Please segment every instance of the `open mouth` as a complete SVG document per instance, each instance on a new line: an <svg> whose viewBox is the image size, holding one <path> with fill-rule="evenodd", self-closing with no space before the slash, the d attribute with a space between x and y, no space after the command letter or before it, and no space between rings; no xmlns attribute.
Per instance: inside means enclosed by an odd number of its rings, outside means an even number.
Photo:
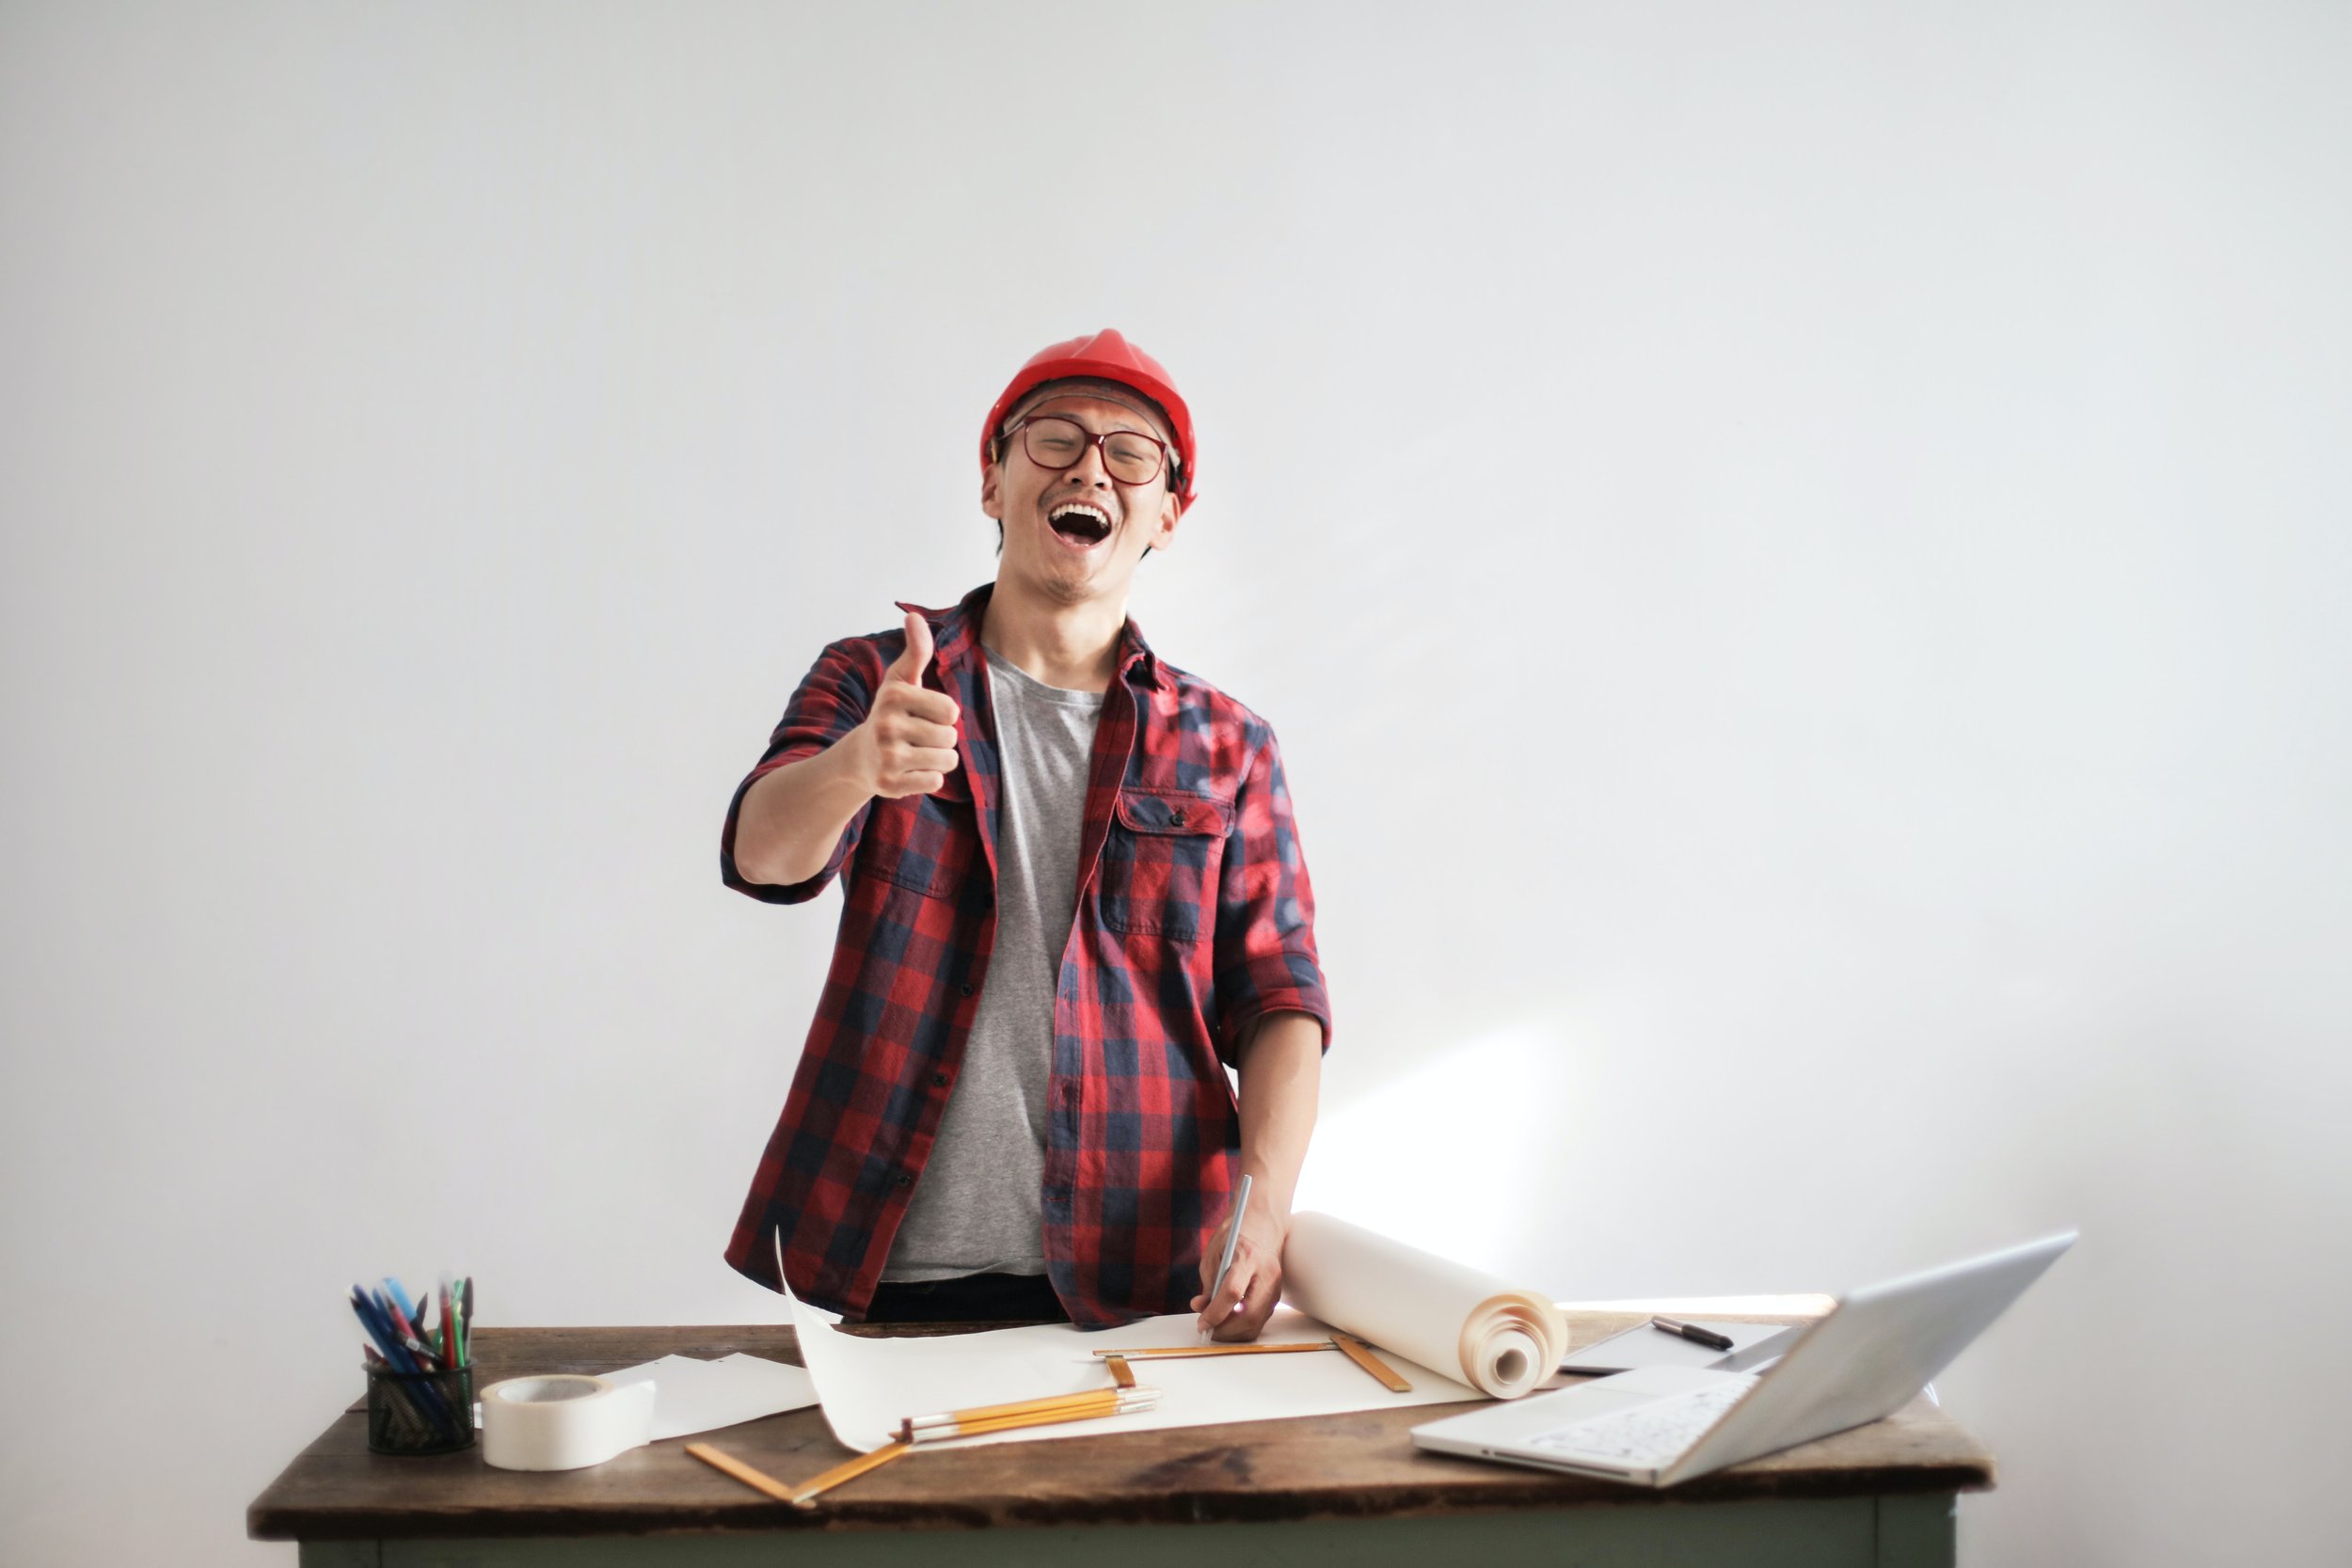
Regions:
<svg viewBox="0 0 2352 1568"><path fill-rule="evenodd" d="M1112 526L1106 513L1087 503L1063 503L1049 515L1049 526L1063 539L1081 547L1089 547L1109 537Z"/></svg>

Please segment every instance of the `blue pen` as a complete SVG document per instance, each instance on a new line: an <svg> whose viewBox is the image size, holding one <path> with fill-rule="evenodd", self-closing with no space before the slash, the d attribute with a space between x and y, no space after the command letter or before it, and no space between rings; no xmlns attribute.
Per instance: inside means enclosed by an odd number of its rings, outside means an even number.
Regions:
<svg viewBox="0 0 2352 1568"><path fill-rule="evenodd" d="M396 1278L392 1276L385 1276L381 1283L393 1303L399 1307L401 1315L414 1324L419 1318L415 1306Z"/></svg>
<svg viewBox="0 0 2352 1568"><path fill-rule="evenodd" d="M355 1312L387 1361L394 1370L412 1372L418 1369L386 1321L381 1319L378 1308L360 1286L352 1287L352 1302Z"/></svg>
<svg viewBox="0 0 2352 1568"><path fill-rule="evenodd" d="M389 1296L379 1291L373 1302L375 1319L405 1354L401 1370L422 1377L432 1373L446 1370L421 1338L421 1333L400 1313ZM436 1424L453 1437L460 1435L451 1412L450 1400L437 1384L421 1381L413 1386L432 1408Z"/></svg>
<svg viewBox="0 0 2352 1568"><path fill-rule="evenodd" d="M399 1372L413 1372L418 1370L413 1360L381 1316L379 1309L359 1286L354 1286L351 1296L352 1305L365 1330L373 1341L389 1370ZM431 1395L433 1390L421 1385L399 1384L394 1386L426 1418L441 1425L441 1412L437 1404L429 1410L412 1395Z"/></svg>
<svg viewBox="0 0 2352 1568"><path fill-rule="evenodd" d="M405 1324L415 1325L416 1337L421 1337L421 1324L417 1307L395 1277L386 1276L377 1294L378 1303L388 1308L385 1315L392 1321L396 1327ZM397 1307L397 1315L389 1309Z"/></svg>
<svg viewBox="0 0 2352 1568"><path fill-rule="evenodd" d="M354 1286L352 1300L364 1326L394 1370L417 1375L421 1370L393 1327L380 1305L369 1299L361 1288ZM396 1385L404 1393L415 1395L422 1414L432 1423L453 1438L460 1434L453 1420L449 1406L430 1382Z"/></svg>

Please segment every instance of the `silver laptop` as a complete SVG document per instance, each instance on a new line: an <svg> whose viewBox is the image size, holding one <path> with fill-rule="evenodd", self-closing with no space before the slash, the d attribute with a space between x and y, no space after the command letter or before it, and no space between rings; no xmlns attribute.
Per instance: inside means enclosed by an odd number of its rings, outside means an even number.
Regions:
<svg viewBox="0 0 2352 1568"><path fill-rule="evenodd" d="M1986 1328L2077 1238L2070 1232L1851 1292L1808 1328L1761 1373L1661 1367L1626 1371L1555 1392L1491 1405L1412 1429L1414 1442L1425 1449L1662 1487L1886 1416L1904 1405Z"/></svg>

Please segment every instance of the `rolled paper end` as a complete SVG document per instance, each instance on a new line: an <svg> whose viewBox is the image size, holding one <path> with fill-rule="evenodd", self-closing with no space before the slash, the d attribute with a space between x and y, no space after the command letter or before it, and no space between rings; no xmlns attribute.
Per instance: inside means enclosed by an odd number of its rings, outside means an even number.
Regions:
<svg viewBox="0 0 2352 1568"><path fill-rule="evenodd" d="M1513 1399L1524 1395L1548 1377L1553 1370L1547 1360L1541 1343L1531 1335L1514 1327L1494 1334L1484 1346L1484 1363L1477 1382L1481 1389L1502 1399Z"/></svg>

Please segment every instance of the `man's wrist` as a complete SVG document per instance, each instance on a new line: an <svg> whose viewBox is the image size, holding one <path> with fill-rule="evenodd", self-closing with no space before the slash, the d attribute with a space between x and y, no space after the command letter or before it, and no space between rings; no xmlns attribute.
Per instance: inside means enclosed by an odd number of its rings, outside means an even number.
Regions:
<svg viewBox="0 0 2352 1568"><path fill-rule="evenodd" d="M1235 1165L1236 1187L1240 1176L1247 1176L1251 1180L1250 1208L1260 1208L1279 1218L1288 1217L1295 1194L1295 1180L1285 1180L1283 1174L1263 1161L1245 1158Z"/></svg>
<svg viewBox="0 0 2352 1568"><path fill-rule="evenodd" d="M814 877L830 860L848 824L874 795L866 785L852 748L854 730L824 751L777 768L755 782L744 797L737 829L735 851L738 870L750 881L789 886Z"/></svg>
<svg viewBox="0 0 2352 1568"><path fill-rule="evenodd" d="M877 795L872 758L875 748L869 720L858 725L812 761L826 765L819 780L821 798L828 813L840 816L844 822Z"/></svg>

